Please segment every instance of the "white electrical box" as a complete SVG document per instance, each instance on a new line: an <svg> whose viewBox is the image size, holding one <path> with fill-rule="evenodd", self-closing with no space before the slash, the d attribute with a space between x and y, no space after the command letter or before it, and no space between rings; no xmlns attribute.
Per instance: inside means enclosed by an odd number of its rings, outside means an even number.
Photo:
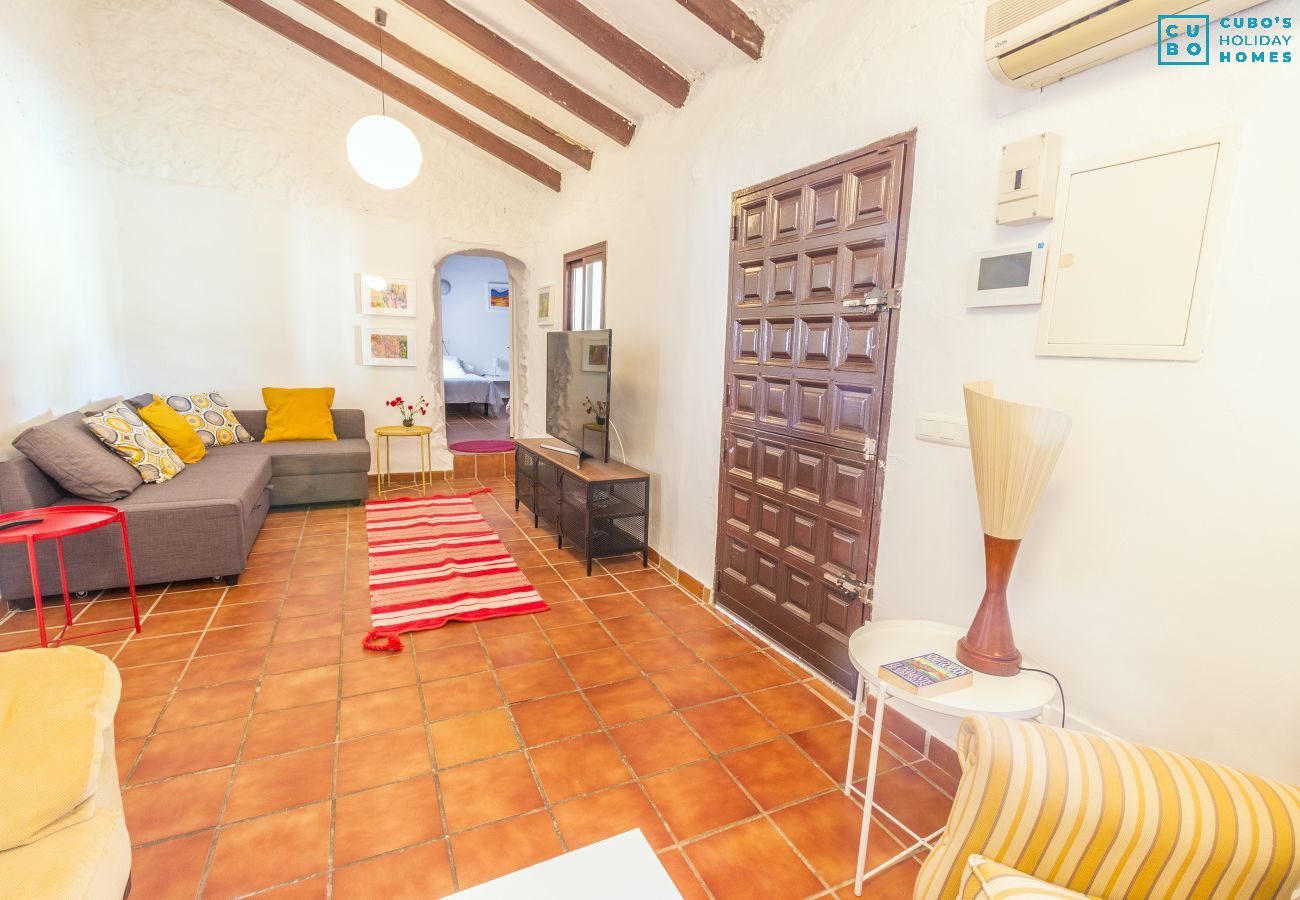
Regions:
<svg viewBox="0 0 1300 900"><path fill-rule="evenodd" d="M996 223L1000 225L1020 224L1050 220L1054 216L1056 193L1062 157L1063 139L1059 134L1043 133L1004 146L999 177Z"/></svg>
<svg viewBox="0 0 1300 900"><path fill-rule="evenodd" d="M1240 129L1232 127L1178 138L1076 164L1064 179L1061 214L1055 223L1037 340L1038 355L1180 360L1199 360L1205 343L1210 299L1215 292L1214 271L1233 188Z"/></svg>

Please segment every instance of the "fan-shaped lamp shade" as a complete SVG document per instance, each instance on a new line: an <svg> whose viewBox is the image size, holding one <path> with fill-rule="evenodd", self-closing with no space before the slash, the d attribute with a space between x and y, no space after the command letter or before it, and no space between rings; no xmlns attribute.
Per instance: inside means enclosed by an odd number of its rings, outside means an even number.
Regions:
<svg viewBox="0 0 1300 900"><path fill-rule="evenodd" d="M967 383L964 388L971 452L985 546L986 588L974 620L957 647L958 661L974 670L990 675L1013 676L1020 671L1021 655L1015 644L1008 611L1006 591L1018 548L1059 457L1072 422L1069 417L1058 411L999 400L994 396L992 381Z"/></svg>
<svg viewBox="0 0 1300 900"><path fill-rule="evenodd" d="M1023 538L1034 512L1058 460L1071 426L1070 417L1058 411L1000 400L993 395L993 382L981 381L963 385L974 473L983 531L993 537L1017 540Z"/></svg>
<svg viewBox="0 0 1300 900"><path fill-rule="evenodd" d="M346 140L348 161L363 180L381 189L392 190L407 186L418 176L422 165L422 152L417 138L408 127L394 118L382 115L371 115L359 119L349 131Z"/></svg>

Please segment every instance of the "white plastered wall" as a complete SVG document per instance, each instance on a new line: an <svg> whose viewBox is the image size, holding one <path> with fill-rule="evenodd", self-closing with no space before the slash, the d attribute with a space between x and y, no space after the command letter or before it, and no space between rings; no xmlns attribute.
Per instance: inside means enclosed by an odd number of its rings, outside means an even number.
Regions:
<svg viewBox="0 0 1300 900"><path fill-rule="evenodd" d="M104 395L216 389L235 407L260 405L262 386L333 385L338 406L364 409L369 429L394 420L384 401L398 394L429 397L429 423L443 436L443 412L434 327L435 262L458 251L482 249L522 258L554 193L394 103L388 110L415 130L426 157L421 175L406 189L384 193L361 182L346 162L343 137L356 118L377 111L378 94L221 3L204 0L86 0L58 5L17 0L5 6L4 39L32 48L2 61L22 131L0 135L6 167L0 176L22 190L6 197L0 221L23 240L5 245L23 281L4 278L5 341L20 336L4 359L0 437L11 439L22 426ZM418 282L416 319L361 316L354 292L358 271L412 277ZM360 364L360 329L366 325L413 328L419 337L417 367L368 367ZM410 471L418 464L414 441L393 443L393 468ZM445 438L434 443L434 469L451 469ZM51 277L67 300L40 306L31 298L51 291ZM71 368L60 349L91 349ZM517 291L532 290L521 265ZM49 345L31 336L49 333Z"/></svg>
<svg viewBox="0 0 1300 900"><path fill-rule="evenodd" d="M991 377L1003 396L1065 409L1075 420L1073 433L1020 554L1009 590L1020 647L1063 678L1074 723L1300 781L1300 695L1292 672L1300 626L1299 426L1291 411L1300 370L1291 339L1300 329L1300 292L1294 278L1295 208L1300 205L1299 126L1288 112L1300 94L1300 63L1182 70L1157 67L1150 48L1031 94L1000 87L983 68L981 1L816 0L772 30L761 62L737 61L698 82L684 110L646 121L628 151L599 157L591 175L567 184L560 218L534 253L539 282L559 284L562 253L603 239L608 241L608 325L614 330L614 414L631 462L654 473L652 542L667 557L704 582L712 582L726 310L729 199L740 188L915 127L918 150L878 569L876 618L920 618L967 624L982 592L981 539L968 453L913 438L920 411L962 415L961 383ZM1229 123L1243 126L1243 146L1214 295L1208 349L1197 363L1036 358L1036 308L964 309L971 259L976 250L1046 238L1050 225L999 228L994 222L997 165L1003 143L1048 130L1064 135L1067 163ZM1300 2L1265 3L1257 13L1300 17ZM533 383L531 432L540 433L541 383ZM534 327L528 352L544 359L544 333Z"/></svg>
<svg viewBox="0 0 1300 900"><path fill-rule="evenodd" d="M0 148L5 271L0 279L0 438L24 422L108 394L178 386L221 388L236 405L255 402L264 383L335 383L339 404L363 407L372 425L386 418L383 400L396 393L436 394L433 345L417 369L366 369L349 357L360 318L351 291L354 272L375 269L422 278L421 336L431 334L434 262L458 250L490 250L523 262L511 271L519 313L532 320L537 285L559 285L562 252L607 239L609 324L614 330L614 416L630 461L654 473L653 542L669 558L705 582L712 576L724 337L729 197L734 190L916 126L918 153L879 563L877 617L970 621L983 579L978 524L967 454L911 438L918 412L961 413L961 382L992 377L1004 395L1067 410L1077 423L1010 583L1019 645L1064 680L1077 722L1294 781L1300 780L1300 711L1291 664L1300 627L1300 533L1295 350L1300 314L1292 261L1300 179L1294 161L1298 65L1158 70L1152 50L1134 54L1032 95L998 87L983 69L980 0L813 0L770 31L762 62L741 57L699 81L684 109L646 117L631 148L601 150L591 175L570 176L560 198L399 109L425 147L426 170L409 190L382 195L360 184L345 164L340 135L374 104L372 92L343 78L321 78L322 64L211 0L59 3L13 0L2 9L4 46ZM972 252L1047 234L1046 225L999 229L993 223L994 176L1002 143L1048 129L1064 134L1069 161L1229 123L1243 126L1242 154L1214 294L1207 354L1197 364L1035 358L1035 309L964 310L962 302ZM516 370L544 365L544 332L519 321ZM529 431L540 434L543 384L534 378L518 409ZM1274 0L1259 10L1300 20L1300 2Z"/></svg>

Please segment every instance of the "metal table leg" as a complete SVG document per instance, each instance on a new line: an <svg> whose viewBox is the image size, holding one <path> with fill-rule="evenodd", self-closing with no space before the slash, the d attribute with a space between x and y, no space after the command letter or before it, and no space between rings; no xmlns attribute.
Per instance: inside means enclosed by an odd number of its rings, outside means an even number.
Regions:
<svg viewBox="0 0 1300 900"><path fill-rule="evenodd" d="M36 544L35 539L29 536L27 540L28 557L37 621L40 634L40 647L48 647L48 640L44 615L36 552L35 548Z"/></svg>
<svg viewBox="0 0 1300 900"><path fill-rule="evenodd" d="M66 569L62 537L57 537L55 541L58 565L60 573L63 603L65 612L65 625L60 637L73 623L73 619L66 576Z"/></svg>
<svg viewBox="0 0 1300 900"><path fill-rule="evenodd" d="M867 780L864 793L864 805L855 875L854 895L861 895L868 848L871 819L874 806L874 792L878 766L878 760L887 693L887 687L882 682L878 689L875 715L873 722L872 739Z"/></svg>
<svg viewBox="0 0 1300 900"><path fill-rule="evenodd" d="M864 711L864 691L865 679L860 673L857 679L853 712L850 745L844 792L846 796L851 796L856 755L859 737L859 724Z"/></svg>
<svg viewBox="0 0 1300 900"><path fill-rule="evenodd" d="M861 896L864 882L924 849L933 849L936 840L945 831L943 827L924 837L917 834L891 814L875 805L874 796L883 724L889 687L883 682L877 686L875 713L873 721L871 753L865 790L861 794L864 806L855 874L854 895ZM867 872L865 868L868 852L872 812L878 812L916 842ZM856 744L856 726L863 707L866 693L863 676L859 673L859 687L855 703L854 732L850 745ZM855 746L851 746L848 776L846 780L846 794L851 792L853 764Z"/></svg>
<svg viewBox="0 0 1300 900"><path fill-rule="evenodd" d="M125 569L133 611L134 631L139 634L141 630L141 623L138 606L138 601L132 561L127 529L125 514L121 514L119 520L122 542Z"/></svg>

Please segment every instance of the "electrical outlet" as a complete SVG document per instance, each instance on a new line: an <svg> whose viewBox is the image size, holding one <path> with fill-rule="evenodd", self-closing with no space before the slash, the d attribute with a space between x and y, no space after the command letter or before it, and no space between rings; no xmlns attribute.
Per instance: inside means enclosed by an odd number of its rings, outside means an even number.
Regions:
<svg viewBox="0 0 1300 900"><path fill-rule="evenodd" d="M916 431L917 439L951 446L970 447L968 426L965 420L959 417L928 413L921 413L918 417Z"/></svg>

